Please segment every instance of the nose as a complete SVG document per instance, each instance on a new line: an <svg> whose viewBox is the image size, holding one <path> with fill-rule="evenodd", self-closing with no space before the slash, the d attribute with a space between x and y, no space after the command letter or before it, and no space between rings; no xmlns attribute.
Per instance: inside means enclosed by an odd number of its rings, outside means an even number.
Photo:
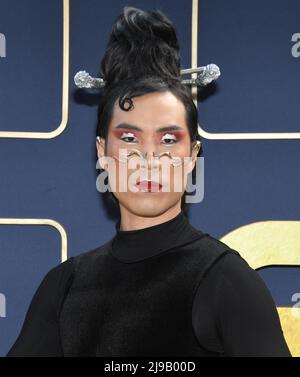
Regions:
<svg viewBox="0 0 300 377"><path fill-rule="evenodd" d="M150 168L157 167L159 165L158 162L158 156L156 156L153 150L149 151L148 149L144 154L144 158L147 163L146 166L148 166Z"/></svg>

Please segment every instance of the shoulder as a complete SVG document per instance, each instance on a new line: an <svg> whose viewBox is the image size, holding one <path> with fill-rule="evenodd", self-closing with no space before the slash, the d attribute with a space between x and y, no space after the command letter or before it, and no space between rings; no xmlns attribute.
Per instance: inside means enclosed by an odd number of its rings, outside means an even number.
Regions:
<svg viewBox="0 0 300 377"><path fill-rule="evenodd" d="M229 246L223 242L212 236L208 233L205 233L201 232L201 237L195 240L196 243L199 250L199 251L203 252L207 252L212 255L219 256L221 257L229 252L237 255L241 255L237 251L233 249Z"/></svg>
<svg viewBox="0 0 300 377"><path fill-rule="evenodd" d="M52 322L56 320L60 306L67 290L72 280L74 258L72 257L50 269L44 276L36 290L29 306L26 318L26 324L36 318L40 318Z"/></svg>
<svg viewBox="0 0 300 377"><path fill-rule="evenodd" d="M198 331L200 335L206 334L207 328L213 329L204 339L208 339L207 344L212 344L218 349L223 349L228 355L237 356L255 356L259 355L264 356L273 355L285 356L290 354L285 342L279 316L271 293L263 279L256 270L252 268L239 254L229 253L221 258L210 270L198 290L195 302L195 313L205 316L204 324L198 325ZM203 315L203 307L207 308Z"/></svg>
<svg viewBox="0 0 300 377"><path fill-rule="evenodd" d="M96 260L102 256L107 251L109 242L108 242L103 245L96 248L79 254L75 256L70 257L65 261L55 266L48 271L44 277L38 288L36 292L36 296L40 296L46 293L51 293L52 300L57 302L61 295L63 295L67 289L71 286L76 274L77 269L86 266L93 266Z"/></svg>
<svg viewBox="0 0 300 377"><path fill-rule="evenodd" d="M197 336L202 345L209 350L220 352L224 352L224 345L222 339L230 338L230 335L239 337L238 332L242 333L246 329L250 326L255 327L259 327L261 323L274 323L278 322L275 306L270 292L260 275L247 262L239 253L232 249L228 248L229 252L223 253L210 268L196 290L193 303L193 325Z"/></svg>
<svg viewBox="0 0 300 377"><path fill-rule="evenodd" d="M205 300L213 313L217 314L217 317L224 316L228 311L228 318L233 319L234 316L244 311L251 312L262 312L266 309L274 308L274 302L271 293L263 279L256 270L252 268L244 258L236 250L232 249L221 242L210 237L209 243L217 245L223 244L225 252L219 254L207 269L204 277L198 286L195 296L195 301L201 301Z"/></svg>
<svg viewBox="0 0 300 377"><path fill-rule="evenodd" d="M252 268L242 256L238 253L227 253L214 264L207 274L203 282L203 286L199 285L198 298L205 296L208 297L212 311L216 314L217 324L219 327L226 322L235 321L242 317L247 319L253 318L270 316L277 316L274 310L275 304L270 291L263 279L256 270ZM209 291L214 293L210 296L204 293Z"/></svg>
<svg viewBox="0 0 300 377"><path fill-rule="evenodd" d="M91 250L83 252L73 257L72 278L72 289L82 288L84 286L94 285L95 281L97 281L100 269L99 268L100 266L104 266L107 261L109 255L110 245L112 240L110 240L105 243Z"/></svg>
<svg viewBox="0 0 300 377"><path fill-rule="evenodd" d="M226 266L228 263L233 265L238 264L247 264L245 260L241 256L238 251L235 250L226 244L207 233L203 233L202 237L201 237L193 243L193 247L194 253L195 263L201 267L201 277L198 281L198 285L202 281L204 277L208 274L211 269L219 269L223 266L223 270L226 270Z"/></svg>
<svg viewBox="0 0 300 377"><path fill-rule="evenodd" d="M233 249L229 248L228 249L229 252L224 254L217 262L214 266L214 272L218 272L222 277L222 278L231 280L233 278L240 278L246 275L257 275L257 273L240 254L239 252Z"/></svg>
<svg viewBox="0 0 300 377"><path fill-rule="evenodd" d="M70 257L70 258L63 262L57 265L48 271L44 277L40 285L39 289L50 289L54 290L56 286L57 287L63 287L67 281L71 278L73 272L74 264L74 257Z"/></svg>
<svg viewBox="0 0 300 377"><path fill-rule="evenodd" d="M231 248L222 242L210 236L208 236L208 242L213 250L217 247L219 256L211 266L207 272L207 275L205 279L210 284L220 291L230 293L229 298L233 298L243 294L243 295L248 294L248 297L252 295L256 296L260 294L270 296L270 293L266 286L264 281L257 271L250 266L246 260L242 257L238 251ZM224 253L219 251L224 250Z"/></svg>
<svg viewBox="0 0 300 377"><path fill-rule="evenodd" d="M96 265L95 263L107 250L108 242L106 244L91 250L81 253L76 256L72 256L65 261L57 265L48 271L44 277L35 293L33 301L43 307L47 307L55 310L57 314L59 313L64 300L70 289L74 284L78 271L81 273L86 273L87 277L92 267Z"/></svg>
<svg viewBox="0 0 300 377"><path fill-rule="evenodd" d="M219 281L223 283L223 289L233 290L237 291L243 289L246 293L245 289L249 291L254 292L256 287L258 287L266 289L265 283L257 271L251 267L248 263L236 250L230 249L230 252L223 255L213 267L208 275L211 278L217 279Z"/></svg>
<svg viewBox="0 0 300 377"><path fill-rule="evenodd" d="M92 266L100 260L101 260L106 256L108 255L110 247L112 240L110 240L105 243L104 244L93 249L85 252L83 252L74 257L74 267L75 271L80 265L80 269L81 268L85 266Z"/></svg>

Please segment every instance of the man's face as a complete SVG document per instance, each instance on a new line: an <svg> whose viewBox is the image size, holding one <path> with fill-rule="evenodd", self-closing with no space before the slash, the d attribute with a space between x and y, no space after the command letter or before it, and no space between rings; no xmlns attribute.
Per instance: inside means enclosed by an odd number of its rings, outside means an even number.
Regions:
<svg viewBox="0 0 300 377"><path fill-rule="evenodd" d="M98 157L108 156L104 161L112 161L105 166L108 173L110 186L120 204L138 216L157 216L180 202L186 186L187 174L194 169L197 152L191 148L191 142L188 128L186 122L186 111L182 102L170 92L165 92L155 92L132 98L133 108L128 111L122 110L116 101L108 131L107 139L97 143ZM126 153L136 151L129 157Z"/></svg>

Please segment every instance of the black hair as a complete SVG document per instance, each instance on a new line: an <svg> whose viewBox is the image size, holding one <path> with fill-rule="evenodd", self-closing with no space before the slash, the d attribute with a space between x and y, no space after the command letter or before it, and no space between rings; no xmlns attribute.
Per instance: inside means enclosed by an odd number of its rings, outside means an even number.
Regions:
<svg viewBox="0 0 300 377"><path fill-rule="evenodd" d="M170 20L159 10L144 11L133 7L125 6L122 13L115 19L106 49L101 62L100 75L104 80L106 84L103 91L98 108L98 117L96 135L106 140L109 126L112 116L114 104L118 101L120 108L125 111L129 111L133 107L132 98L149 93L169 91L173 94L184 104L186 111L186 122L188 127L191 143L197 140L201 140L198 131L198 112L192 98L191 89L181 82L181 63L180 50L175 28ZM185 192L181 201L181 209L186 212ZM110 192L109 197L117 203L115 196ZM195 167L192 173L192 179L195 179ZM202 144L198 155L202 155Z"/></svg>

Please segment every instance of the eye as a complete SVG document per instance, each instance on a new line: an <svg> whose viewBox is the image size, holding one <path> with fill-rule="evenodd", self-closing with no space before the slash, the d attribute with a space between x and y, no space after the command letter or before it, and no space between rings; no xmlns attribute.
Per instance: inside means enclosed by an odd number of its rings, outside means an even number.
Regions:
<svg viewBox="0 0 300 377"><path fill-rule="evenodd" d="M177 142L177 139L175 135L173 134L165 134L162 138L161 140L165 141L164 145L165 144L173 144Z"/></svg>
<svg viewBox="0 0 300 377"><path fill-rule="evenodd" d="M126 142L135 142L137 139L133 133L129 132L123 132L120 138L122 138L120 139Z"/></svg>

